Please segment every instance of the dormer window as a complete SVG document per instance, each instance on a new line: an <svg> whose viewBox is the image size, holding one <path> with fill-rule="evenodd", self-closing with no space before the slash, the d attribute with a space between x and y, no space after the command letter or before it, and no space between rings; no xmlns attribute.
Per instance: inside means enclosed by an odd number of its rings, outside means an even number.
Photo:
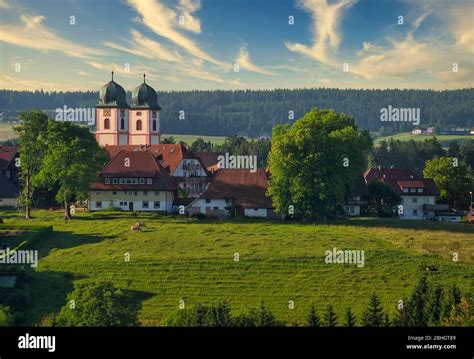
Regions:
<svg viewBox="0 0 474 359"><path fill-rule="evenodd" d="M145 182L144 178L140 178L139 180L139 184L141 184L141 185L145 183Z"/></svg>
<svg viewBox="0 0 474 359"><path fill-rule="evenodd" d="M103 183L107 184L110 184L110 178L105 178L105 182Z"/></svg>
<svg viewBox="0 0 474 359"><path fill-rule="evenodd" d="M113 178L112 183L114 184L118 184L118 179L117 178Z"/></svg>
<svg viewBox="0 0 474 359"><path fill-rule="evenodd" d="M152 178L147 178L147 185L151 185L152 183Z"/></svg>
<svg viewBox="0 0 474 359"><path fill-rule="evenodd" d="M125 184L125 179L124 178L120 178L119 180L119 184Z"/></svg>
<svg viewBox="0 0 474 359"><path fill-rule="evenodd" d="M418 188L418 193L423 193L423 188Z"/></svg>
<svg viewBox="0 0 474 359"><path fill-rule="evenodd" d="M403 188L403 192L406 193L410 192L409 191L409 189L407 188Z"/></svg>
<svg viewBox="0 0 474 359"><path fill-rule="evenodd" d="M410 192L412 193L416 193L416 188L410 188Z"/></svg>

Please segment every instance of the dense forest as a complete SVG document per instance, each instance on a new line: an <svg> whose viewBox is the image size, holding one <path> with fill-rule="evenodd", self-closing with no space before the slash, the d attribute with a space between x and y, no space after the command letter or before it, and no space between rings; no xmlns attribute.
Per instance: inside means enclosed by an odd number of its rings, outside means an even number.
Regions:
<svg viewBox="0 0 474 359"><path fill-rule="evenodd" d="M380 110L390 105L394 108L420 108L421 126L444 128L453 126L474 127L474 88L466 89L439 91L427 90L373 90L327 89L294 89L223 91L202 91L158 92L158 101L163 108L161 114L163 132L168 133L214 135L229 135L240 134L252 137L271 134L272 127L278 123L292 123L314 107L321 108L329 108L346 113L354 117L359 128L384 135L409 131L415 127L410 122L380 122ZM97 102L99 92L57 92L0 90L0 111L4 120L15 118L19 111L36 107L47 111L51 115L55 108L70 107L93 107ZM130 101L130 91L128 95Z"/></svg>

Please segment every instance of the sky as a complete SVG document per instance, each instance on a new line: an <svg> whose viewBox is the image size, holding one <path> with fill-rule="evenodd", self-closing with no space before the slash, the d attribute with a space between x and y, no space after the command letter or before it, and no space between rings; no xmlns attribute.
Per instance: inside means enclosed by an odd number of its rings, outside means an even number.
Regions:
<svg viewBox="0 0 474 359"><path fill-rule="evenodd" d="M142 83L144 72L148 83L158 91L177 90L307 88L408 88L437 90L474 87L474 0L464 0L100 0L0 0L0 89L60 91L97 90L110 80L112 69L115 81L129 91Z"/></svg>

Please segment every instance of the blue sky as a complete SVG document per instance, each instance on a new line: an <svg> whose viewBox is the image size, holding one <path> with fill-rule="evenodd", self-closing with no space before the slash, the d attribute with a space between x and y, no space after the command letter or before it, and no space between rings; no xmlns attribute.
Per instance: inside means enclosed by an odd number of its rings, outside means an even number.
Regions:
<svg viewBox="0 0 474 359"><path fill-rule="evenodd" d="M0 0L0 88L59 90L96 90L110 79L110 70L116 71L115 79L129 91L142 82L142 73L146 72L149 83L158 90L214 89L258 89L316 87L359 88L422 88L443 89L473 87L474 74L474 4L467 0L187 0L29 0ZM290 15L294 17L294 25L288 24ZM398 23L401 15L404 23Z"/></svg>

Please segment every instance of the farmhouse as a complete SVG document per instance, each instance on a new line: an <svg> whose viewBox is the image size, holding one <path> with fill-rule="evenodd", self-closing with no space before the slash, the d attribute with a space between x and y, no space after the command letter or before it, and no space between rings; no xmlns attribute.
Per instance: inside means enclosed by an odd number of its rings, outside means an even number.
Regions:
<svg viewBox="0 0 474 359"><path fill-rule="evenodd" d="M18 179L18 172L17 161L19 157L18 147L14 146L0 146L0 206L17 206L17 198L19 194Z"/></svg>
<svg viewBox="0 0 474 359"><path fill-rule="evenodd" d="M99 175L97 180L91 184L90 189L89 211L111 208L117 208L123 210L157 211L168 212L172 211L173 202L177 196L178 187L176 182L149 151L129 151L123 150L116 154L104 168Z"/></svg>
<svg viewBox="0 0 474 359"><path fill-rule="evenodd" d="M436 205L436 197L439 196L439 192L433 180L419 177L412 170L393 168L384 168L378 167L369 169L364 173L364 177L367 184L372 181L376 180L381 181L390 185L394 192L399 194L401 198L401 211L398 212L401 219L433 219L435 216L434 205Z"/></svg>
<svg viewBox="0 0 474 359"><path fill-rule="evenodd" d="M255 172L251 172L247 169L222 169L218 171L205 192L188 206L188 212L191 214L201 213L211 217L220 217L236 215L238 216L259 217L277 217L274 211L271 199L266 196L266 192L268 184L268 176L264 169L260 168Z"/></svg>

